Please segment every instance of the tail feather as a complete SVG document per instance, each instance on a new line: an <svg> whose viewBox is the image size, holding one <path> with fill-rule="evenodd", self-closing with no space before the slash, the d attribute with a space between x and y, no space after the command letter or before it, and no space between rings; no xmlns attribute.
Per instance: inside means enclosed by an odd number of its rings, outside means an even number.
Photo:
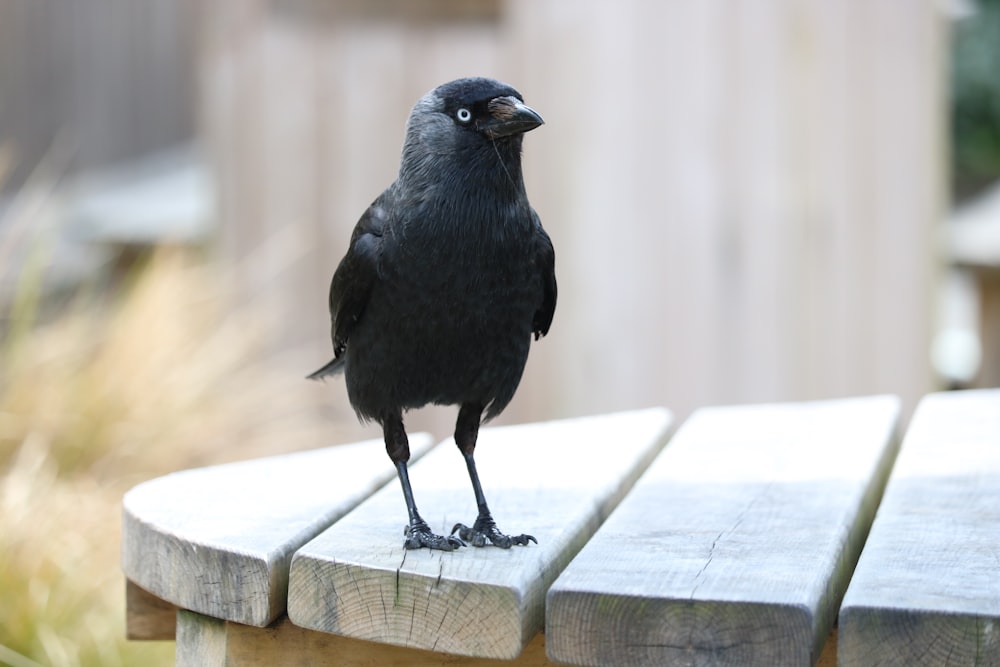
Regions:
<svg viewBox="0 0 1000 667"><path fill-rule="evenodd" d="M325 378L327 376L336 374L343 371L344 363L344 357L336 357L319 369L306 376L307 379L318 380Z"/></svg>

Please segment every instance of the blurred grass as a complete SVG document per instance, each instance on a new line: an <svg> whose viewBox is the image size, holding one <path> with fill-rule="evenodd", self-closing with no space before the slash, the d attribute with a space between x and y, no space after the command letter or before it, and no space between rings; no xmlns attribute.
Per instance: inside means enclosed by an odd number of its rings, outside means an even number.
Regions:
<svg viewBox="0 0 1000 667"><path fill-rule="evenodd" d="M82 293L39 321L42 308L37 275L25 273L0 338L0 664L68 666L85 665L173 665L174 649L171 642L127 642L124 638L124 581L119 567L121 495L135 483L173 470L344 441L317 405L330 400L319 385L303 381L302 374L262 360L258 345L268 325L266 315L249 306L234 309L222 286L225 278L189 253L165 248L127 275L110 297L104 289Z"/></svg>

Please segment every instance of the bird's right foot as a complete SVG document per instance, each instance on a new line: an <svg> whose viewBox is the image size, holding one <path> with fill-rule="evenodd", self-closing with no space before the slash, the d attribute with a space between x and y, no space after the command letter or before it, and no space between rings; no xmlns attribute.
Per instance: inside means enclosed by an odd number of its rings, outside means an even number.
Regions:
<svg viewBox="0 0 1000 667"><path fill-rule="evenodd" d="M530 542L538 543L534 536L525 534L517 535L506 535L500 532L488 511L484 514L481 514L471 528L460 523L456 524L452 530L452 534L457 532L462 540L466 540L477 548L490 544L504 549L508 549L515 544L525 546Z"/></svg>
<svg viewBox="0 0 1000 667"><path fill-rule="evenodd" d="M465 542L454 536L443 536L433 533L425 522L418 520L411 523L404 531L405 536L404 547L408 549L414 549L425 548L449 551L465 546Z"/></svg>

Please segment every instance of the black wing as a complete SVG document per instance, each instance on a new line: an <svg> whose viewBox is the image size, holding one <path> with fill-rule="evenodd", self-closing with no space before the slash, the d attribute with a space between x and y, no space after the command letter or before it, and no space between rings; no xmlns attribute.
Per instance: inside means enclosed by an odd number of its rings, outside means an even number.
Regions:
<svg viewBox="0 0 1000 667"><path fill-rule="evenodd" d="M536 340L548 333L555 312L557 297L557 287L554 268L555 260L554 249L550 238L543 228L536 213L532 210L536 241L536 254L535 263L542 283L543 297L539 309L535 312L533 320L533 330Z"/></svg>
<svg viewBox="0 0 1000 667"><path fill-rule="evenodd" d="M383 233L386 222L386 210L380 205L381 197L367 209L358 222L352 234L349 249L337 268L332 279L329 294L329 307L331 318L331 334L335 357L322 368L309 375L309 379L316 379L341 371L343 364L343 356L352 330L363 314L372 290L378 279L378 264L381 251Z"/></svg>

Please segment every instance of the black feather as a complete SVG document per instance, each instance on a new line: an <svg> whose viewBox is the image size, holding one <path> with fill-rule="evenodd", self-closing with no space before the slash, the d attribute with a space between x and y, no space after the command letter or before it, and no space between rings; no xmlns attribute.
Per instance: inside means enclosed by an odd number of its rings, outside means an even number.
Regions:
<svg viewBox="0 0 1000 667"><path fill-rule="evenodd" d="M345 369L351 403L362 418L375 419L431 403L448 404L480 403L487 419L499 414L514 395L527 358L530 341L549 332L557 297L553 245L527 200L521 169L521 132L493 140L477 129L492 121L488 102L502 96L523 100L515 89L488 79L467 79L445 84L421 99L410 115L398 180L379 196L357 223L347 252L333 276L329 298L335 360L309 377L320 377ZM470 109L475 121L464 125L454 116L459 108Z"/></svg>
<svg viewBox="0 0 1000 667"><path fill-rule="evenodd" d="M329 298L334 359L308 377L317 379L344 370L349 399L361 420L375 419L382 425L388 453L397 467L411 521L405 546L452 549L463 543L457 538L434 535L418 515L406 471L409 452L402 413L429 404L460 405L455 437L468 465L480 512L473 527L455 526L472 544L525 545L535 538L525 535L508 537L497 530L482 493L472 456L480 422L498 415L515 395L533 340L549 333L557 298L553 245L527 199L521 168L522 134L543 122L514 88L492 80L478 78L449 82L419 99L409 117L398 177L374 202L356 224L349 246L332 279Z"/></svg>

